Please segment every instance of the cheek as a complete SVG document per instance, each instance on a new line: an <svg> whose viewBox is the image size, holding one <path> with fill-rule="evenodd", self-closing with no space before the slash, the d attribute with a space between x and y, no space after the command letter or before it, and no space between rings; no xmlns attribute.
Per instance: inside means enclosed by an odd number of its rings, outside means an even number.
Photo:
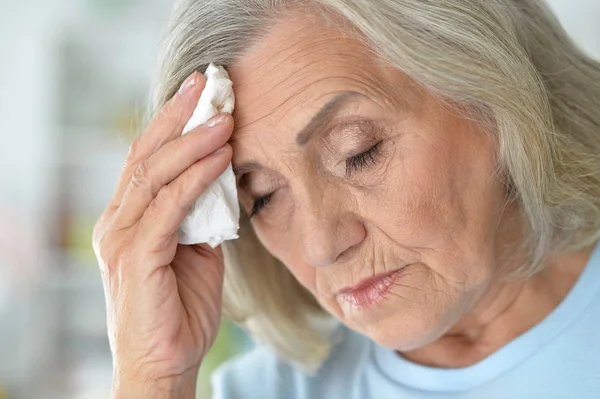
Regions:
<svg viewBox="0 0 600 399"><path fill-rule="evenodd" d="M286 229L277 229L271 225L261 225L261 223L254 223L254 229L255 233L267 251L281 261L284 265L302 285L312 293L316 295L316 276L317 268L310 266L303 261L302 251L300 245L293 245L293 243L297 243L301 240L291 238L293 233Z"/></svg>
<svg viewBox="0 0 600 399"><path fill-rule="evenodd" d="M438 125L414 126L405 129L420 132L406 135L398 144L399 148L390 163L386 178L369 212L370 221L400 245L415 249L421 254L423 262L437 274L449 282L478 284L487 279L492 264L493 244L499 213L503 205L503 186L495 177L495 157L492 142L486 134L460 122L450 120Z"/></svg>

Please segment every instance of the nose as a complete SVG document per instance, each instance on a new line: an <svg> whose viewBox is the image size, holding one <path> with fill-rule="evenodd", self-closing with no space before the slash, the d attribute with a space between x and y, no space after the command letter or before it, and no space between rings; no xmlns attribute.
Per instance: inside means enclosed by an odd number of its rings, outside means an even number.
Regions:
<svg viewBox="0 0 600 399"><path fill-rule="evenodd" d="M360 218L348 209L344 210L344 202L339 195L321 195L313 192L306 196L306 200L297 209L295 217L300 226L302 250L305 261L313 267L325 267L333 264L340 260L343 256L359 246L365 238L366 233L364 224Z"/></svg>

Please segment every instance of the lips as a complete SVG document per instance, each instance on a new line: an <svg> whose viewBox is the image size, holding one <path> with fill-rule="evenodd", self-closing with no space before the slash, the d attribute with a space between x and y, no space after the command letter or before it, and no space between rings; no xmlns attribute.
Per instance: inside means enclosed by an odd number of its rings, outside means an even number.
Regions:
<svg viewBox="0 0 600 399"><path fill-rule="evenodd" d="M386 294L391 290L395 283L402 276L402 269L397 269L395 271L379 274L369 278L362 280L354 286L345 288L338 292L338 297L356 308L365 308L380 302L386 298Z"/></svg>

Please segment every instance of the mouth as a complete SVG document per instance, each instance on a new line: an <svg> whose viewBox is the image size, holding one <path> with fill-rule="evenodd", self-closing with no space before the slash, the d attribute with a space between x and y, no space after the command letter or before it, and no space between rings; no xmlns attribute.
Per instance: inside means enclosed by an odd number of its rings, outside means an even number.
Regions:
<svg viewBox="0 0 600 399"><path fill-rule="evenodd" d="M361 280L359 283L351 287L344 288L338 292L337 297L348 303L355 308L366 308L376 304L386 299L388 293L392 288L397 280L401 277L403 268L401 268L390 272L379 274L369 278Z"/></svg>

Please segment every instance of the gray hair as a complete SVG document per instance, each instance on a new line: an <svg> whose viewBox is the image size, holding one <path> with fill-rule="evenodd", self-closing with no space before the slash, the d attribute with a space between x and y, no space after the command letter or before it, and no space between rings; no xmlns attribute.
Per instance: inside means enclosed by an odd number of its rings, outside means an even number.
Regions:
<svg viewBox="0 0 600 399"><path fill-rule="evenodd" d="M418 84L443 100L469 110L467 117L473 118L493 131L497 139L498 153L512 200L518 204L528 237L522 246L527 249L529 262L517 271L524 278L542 269L545 257L553 252L578 250L598 242L600 234L600 65L579 51L544 4L536 0L204 0L181 0L176 5L162 56L162 64L157 76L150 115L154 114L176 91L181 82L194 70L204 71L210 61L226 66L236 62L253 43L265 36L279 17L296 9L310 10L339 25L341 21L384 60L408 75ZM242 220L239 240L225 244L227 266L224 291L224 313L260 340L270 345L283 357L314 370L327 356L332 344L323 323L324 313L315 300L260 244L247 221Z"/></svg>

